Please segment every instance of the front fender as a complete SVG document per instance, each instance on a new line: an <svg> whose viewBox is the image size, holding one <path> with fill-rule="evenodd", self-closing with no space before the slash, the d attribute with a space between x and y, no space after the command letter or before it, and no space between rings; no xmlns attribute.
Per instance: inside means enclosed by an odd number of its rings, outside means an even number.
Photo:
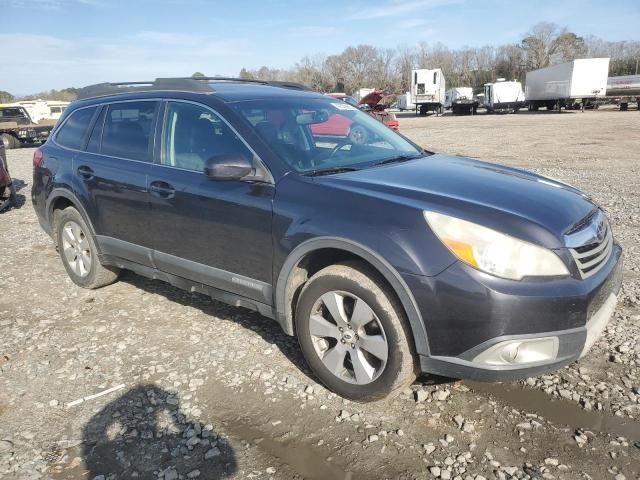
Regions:
<svg viewBox="0 0 640 480"><path fill-rule="evenodd" d="M285 332L294 335L294 324L290 309L286 308L287 286L296 267L306 255L316 250L329 248L342 250L353 254L361 258L375 268L386 280L394 291L401 303L406 314L413 336L416 352L420 355L429 355L429 350L426 329L424 322L415 300L409 288L397 270L379 254L368 247L364 245L345 238L325 236L313 238L305 241L298 245L289 255L280 270L274 291L274 302L276 306L276 319L280 324Z"/></svg>

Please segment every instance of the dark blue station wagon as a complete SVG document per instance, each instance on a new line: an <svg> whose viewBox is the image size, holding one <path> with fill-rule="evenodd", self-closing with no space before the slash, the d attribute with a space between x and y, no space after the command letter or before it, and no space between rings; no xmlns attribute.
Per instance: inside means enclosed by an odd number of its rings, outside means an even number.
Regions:
<svg viewBox="0 0 640 480"><path fill-rule="evenodd" d="M342 396L361 401L380 399L404 388L421 372L460 378L498 381L533 375L561 367L584 355L605 327L614 310L621 283L621 249L614 239L606 215L588 196L567 185L522 170L428 152L351 105L293 84L225 79L161 79L145 84L102 84L82 89L81 99L68 106L48 141L34 153L33 203L42 227L52 236L69 277L80 287L97 288L115 282L122 268L258 312L277 321L287 334L296 335L308 364L325 385ZM338 116L350 127L341 135L318 134L332 129L313 128Z"/></svg>

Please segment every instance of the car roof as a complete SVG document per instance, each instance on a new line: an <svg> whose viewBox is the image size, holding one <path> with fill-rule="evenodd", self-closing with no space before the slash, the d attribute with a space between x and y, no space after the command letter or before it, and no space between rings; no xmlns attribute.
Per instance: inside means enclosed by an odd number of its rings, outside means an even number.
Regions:
<svg viewBox="0 0 640 480"><path fill-rule="evenodd" d="M298 97L327 98L320 94L307 90L297 90L279 86L247 83L234 83L230 82L224 83L221 82L214 85L214 92L211 94L225 102L232 102L257 99L267 99L287 97Z"/></svg>
<svg viewBox="0 0 640 480"><path fill-rule="evenodd" d="M215 77L201 77L197 78L158 78L154 81L143 82L102 83L81 88L77 99L90 104L92 100L100 99L104 101L105 97L109 97L109 101L119 98L124 99L144 98L153 95L160 95L165 98L180 94L181 95L197 96L204 95L214 97L224 102L281 97L312 96L321 96L302 84L291 82Z"/></svg>

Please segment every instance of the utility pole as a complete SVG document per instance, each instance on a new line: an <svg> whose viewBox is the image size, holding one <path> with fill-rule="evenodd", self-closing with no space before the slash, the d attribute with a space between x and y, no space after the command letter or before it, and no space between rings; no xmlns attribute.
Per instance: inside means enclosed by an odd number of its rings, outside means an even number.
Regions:
<svg viewBox="0 0 640 480"><path fill-rule="evenodd" d="M637 60L636 58L636 63L635 72L636 76L638 73L638 67L640 59L639 57Z"/></svg>

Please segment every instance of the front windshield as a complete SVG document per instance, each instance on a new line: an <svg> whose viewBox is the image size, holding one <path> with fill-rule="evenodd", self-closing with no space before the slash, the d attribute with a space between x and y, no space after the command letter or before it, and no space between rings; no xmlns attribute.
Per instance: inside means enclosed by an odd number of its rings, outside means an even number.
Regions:
<svg viewBox="0 0 640 480"><path fill-rule="evenodd" d="M235 103L234 107L253 125L257 132L284 161L293 169L302 173L306 173L339 169L361 168L395 158L420 156L422 152L382 123L356 108L338 99L296 98L286 98L274 100L255 100Z"/></svg>

